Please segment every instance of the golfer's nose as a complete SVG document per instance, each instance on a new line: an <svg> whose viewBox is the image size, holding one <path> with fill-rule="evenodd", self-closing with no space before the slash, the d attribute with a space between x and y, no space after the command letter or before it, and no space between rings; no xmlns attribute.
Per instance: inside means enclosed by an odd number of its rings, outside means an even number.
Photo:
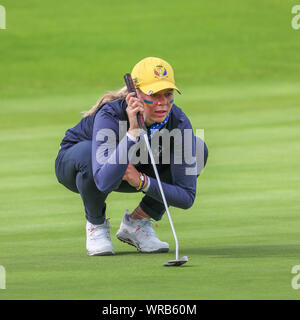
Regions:
<svg viewBox="0 0 300 320"><path fill-rule="evenodd" d="M158 99L157 104L159 105L163 105L167 104L168 100L166 96L162 94L158 97Z"/></svg>

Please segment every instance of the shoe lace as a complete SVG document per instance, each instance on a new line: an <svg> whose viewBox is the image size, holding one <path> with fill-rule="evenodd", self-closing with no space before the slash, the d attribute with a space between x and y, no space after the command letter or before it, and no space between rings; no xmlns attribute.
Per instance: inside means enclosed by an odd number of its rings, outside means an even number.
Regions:
<svg viewBox="0 0 300 320"><path fill-rule="evenodd" d="M142 225L141 226L145 233L150 236L156 236L156 234L154 230L153 231L153 226L154 222L149 219L144 219L146 220L142 221Z"/></svg>

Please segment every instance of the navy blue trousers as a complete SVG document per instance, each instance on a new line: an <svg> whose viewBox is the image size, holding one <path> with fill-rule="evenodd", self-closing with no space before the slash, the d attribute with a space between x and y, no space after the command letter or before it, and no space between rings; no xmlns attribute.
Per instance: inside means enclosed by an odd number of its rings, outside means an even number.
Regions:
<svg viewBox="0 0 300 320"><path fill-rule="evenodd" d="M58 155L55 162L55 170L58 181L70 190L76 193L79 193L82 199L84 206L87 220L93 224L101 224L105 222L106 203L107 193L102 192L97 188L93 178L91 154L92 154L92 141L83 141L78 143L66 150L61 150ZM165 211L164 204L150 197L145 194L139 205L150 217L157 221L161 219ZM170 166L158 166L158 171L162 182L172 183L170 170ZM116 192L134 193L138 192L135 188L130 185L127 181L123 181ZM155 177L152 166L151 164L142 169L144 173L151 177ZM204 152L204 167L207 157L207 150L205 145ZM202 143L202 151L203 149L203 141Z"/></svg>

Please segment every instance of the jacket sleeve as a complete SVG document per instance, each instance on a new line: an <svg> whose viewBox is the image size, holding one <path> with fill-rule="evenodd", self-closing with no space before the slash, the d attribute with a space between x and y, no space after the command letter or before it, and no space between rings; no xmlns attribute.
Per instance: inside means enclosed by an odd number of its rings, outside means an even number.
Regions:
<svg viewBox="0 0 300 320"><path fill-rule="evenodd" d="M92 147L92 164L94 181L98 189L103 192L108 193L118 188L121 183L129 162L128 155L129 149L136 143L128 138L126 134L119 140L119 120L103 108L103 109L98 112L95 118L93 130Z"/></svg>
<svg viewBox="0 0 300 320"><path fill-rule="evenodd" d="M193 205L196 195L197 173L196 148L196 139L193 133L192 127L188 119L187 119L183 129L181 131L182 144L181 145L181 153L179 156L180 162L177 157L177 161L175 161L176 145L172 154L171 155L171 165L172 184L161 182L165 197L168 205L184 209L188 209ZM155 199L161 202L163 202L159 188L158 181L154 178L150 178L150 186L146 194Z"/></svg>

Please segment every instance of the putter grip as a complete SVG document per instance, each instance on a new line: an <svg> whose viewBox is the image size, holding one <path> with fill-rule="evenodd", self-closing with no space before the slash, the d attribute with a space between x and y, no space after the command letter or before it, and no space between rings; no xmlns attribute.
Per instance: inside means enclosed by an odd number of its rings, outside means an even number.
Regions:
<svg viewBox="0 0 300 320"><path fill-rule="evenodd" d="M134 93L136 97L137 96L136 91L131 75L128 73L124 75L124 79L129 93ZM140 128L146 131L147 131L146 127L145 126L144 119L142 114L138 113L137 116L137 120Z"/></svg>

